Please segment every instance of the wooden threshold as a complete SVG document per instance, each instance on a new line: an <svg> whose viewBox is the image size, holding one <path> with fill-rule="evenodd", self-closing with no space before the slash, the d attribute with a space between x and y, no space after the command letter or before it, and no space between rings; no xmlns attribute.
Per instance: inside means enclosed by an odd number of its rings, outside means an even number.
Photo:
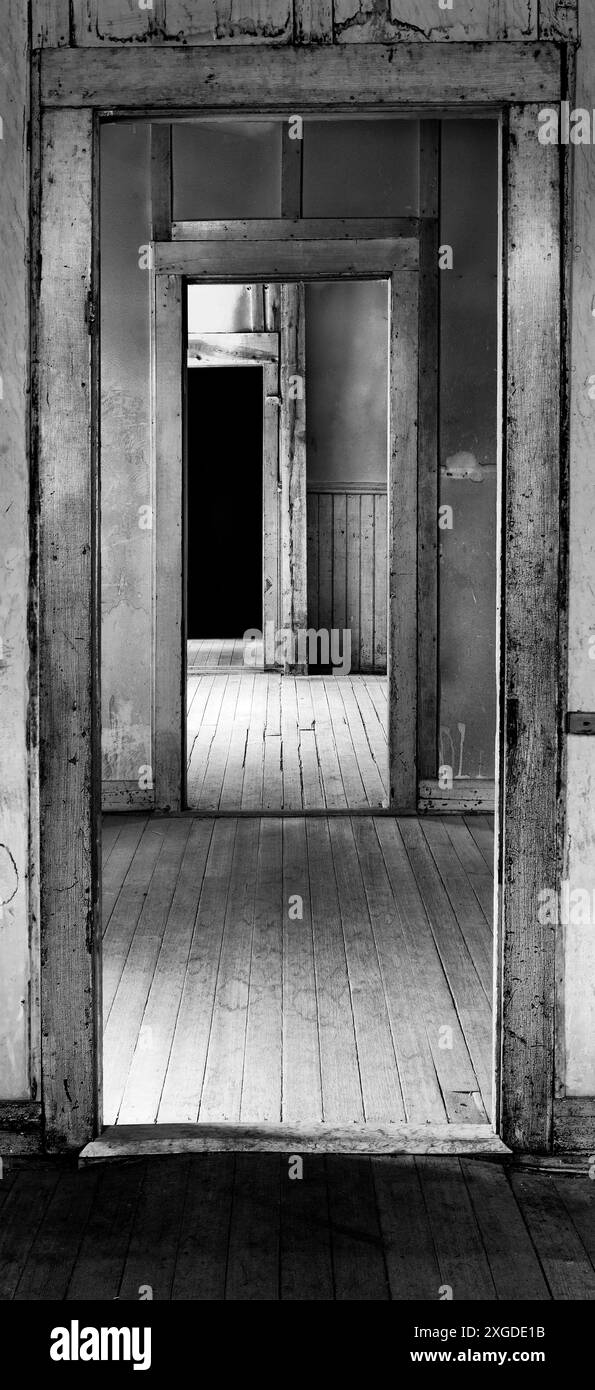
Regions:
<svg viewBox="0 0 595 1390"><path fill-rule="evenodd" d="M487 1124L469 1125L361 1125L335 1126L327 1124L271 1124L245 1125L233 1123L197 1124L119 1125L107 1127L98 1138L86 1145L79 1155L79 1163L83 1164L116 1159L173 1154L216 1152L254 1153L295 1152L354 1154L428 1154L461 1155L482 1154L507 1155L511 1152Z"/></svg>

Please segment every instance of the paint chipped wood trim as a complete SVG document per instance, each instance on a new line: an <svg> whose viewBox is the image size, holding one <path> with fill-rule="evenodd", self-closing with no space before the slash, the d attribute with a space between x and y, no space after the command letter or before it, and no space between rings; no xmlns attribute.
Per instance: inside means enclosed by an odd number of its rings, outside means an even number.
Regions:
<svg viewBox="0 0 595 1390"><path fill-rule="evenodd" d="M98 650L97 561L98 507L94 421L92 350L95 297L94 254L94 136L92 112L47 112L42 123L43 183L40 238L41 270L38 319L39 482L40 504L40 737L41 759L40 815L41 833L42 1069L46 1143L50 1149L77 1147L96 1131L101 1051L98 1026L101 1010L99 869L97 847L99 804L97 717Z"/></svg>
<svg viewBox="0 0 595 1390"><path fill-rule="evenodd" d="M578 0L566 0L566 4L559 0L539 0L539 34L541 39L548 40L577 41L579 36L579 19ZM590 0L583 0L583 3L590 3Z"/></svg>
<svg viewBox="0 0 595 1390"><path fill-rule="evenodd" d="M294 28L294 41L295 45L306 44L333 44L333 0L293 0Z"/></svg>
<svg viewBox="0 0 595 1390"><path fill-rule="evenodd" d="M31 11L31 43L33 51L44 47L51 48L69 46L71 39L70 8L69 0L41 0L32 0Z"/></svg>
<svg viewBox="0 0 595 1390"><path fill-rule="evenodd" d="M340 1127L322 1123L308 1125L280 1124L245 1125L230 1123L211 1125L198 1123L173 1125L119 1125L106 1128L100 1136L84 1148L79 1157L80 1164L106 1161L131 1156L202 1152L279 1152L367 1154L495 1154L506 1155L510 1152L487 1124L368 1125L358 1124Z"/></svg>
<svg viewBox="0 0 595 1390"><path fill-rule="evenodd" d="M310 279L372 278L381 277L394 270L416 270L418 262L418 241L412 238L332 242L328 239L305 241L268 241L262 244L246 241L234 243L183 241L154 244L154 261L156 271L188 278L195 282L210 281L241 282L252 281Z"/></svg>
<svg viewBox="0 0 595 1390"><path fill-rule="evenodd" d="M505 701L503 712L506 744L503 781L503 960L501 1110L503 1139L513 1147L548 1152L552 1143L554 1051L555 927L539 924L539 893L548 887L557 893L560 873L557 814L559 663L559 596L558 591L560 400L561 376L560 333L560 161L558 148L541 146L535 139L538 107L511 107L506 176L505 265L508 278L507 368L505 461L506 465L504 665Z"/></svg>
<svg viewBox="0 0 595 1390"><path fill-rule="evenodd" d="M349 43L411 41L420 42L460 42L534 40L538 36L537 13L537 0L459 0L449 9L440 9L436 0L386 0L382 3L373 3L369 0L334 0L335 41Z"/></svg>
<svg viewBox="0 0 595 1390"><path fill-rule="evenodd" d="M150 7L135 5L123 5L121 0L69 0L71 20L71 43L76 46L102 46L119 42L129 45L133 42L145 43L152 38L163 34L165 18L165 0L152 0Z"/></svg>
<svg viewBox="0 0 595 1390"><path fill-rule="evenodd" d="M141 110L250 110L306 113L308 109L394 109L507 104L526 102L555 102L561 98L561 59L556 43L448 44L448 63L440 44L359 45L355 47L272 49L215 49L187 46L110 49L44 49L41 64L42 101L45 107L92 107L110 111Z"/></svg>

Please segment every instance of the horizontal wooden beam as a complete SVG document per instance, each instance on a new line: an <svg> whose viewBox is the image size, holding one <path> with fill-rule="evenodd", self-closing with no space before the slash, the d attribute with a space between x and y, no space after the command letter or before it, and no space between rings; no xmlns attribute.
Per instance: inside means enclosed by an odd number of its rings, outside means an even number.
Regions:
<svg viewBox="0 0 595 1390"><path fill-rule="evenodd" d="M290 219L264 219L204 221L180 221L172 223L172 239L176 241L296 241L324 239L337 240L362 240L410 238L418 236L421 220L414 218L357 218L339 219L325 218L288 220Z"/></svg>
<svg viewBox="0 0 595 1390"><path fill-rule="evenodd" d="M310 108L334 109L453 106L557 101L561 96L561 55L557 44L513 42L499 45L487 43L449 43L448 50L436 44L358 45L333 48L242 49L183 46L110 49L70 49L44 50L41 59L41 97L45 107L91 107L109 111L143 110L226 110L246 109L302 112Z"/></svg>
<svg viewBox="0 0 595 1390"><path fill-rule="evenodd" d="M279 335L275 333L244 333L190 334L188 338L188 366L227 364L258 365L267 362L277 363L279 356Z"/></svg>
<svg viewBox="0 0 595 1390"><path fill-rule="evenodd" d="M311 481L307 483L307 490L308 494L318 495L325 494L352 495L360 494L369 495L387 495L387 480L381 482L366 480L356 481L345 479L326 482Z"/></svg>
<svg viewBox="0 0 595 1390"><path fill-rule="evenodd" d="M324 1123L243 1125L229 1122L217 1124L125 1125L111 1126L84 1148L79 1157L80 1164L132 1156L202 1152L297 1152L382 1154L472 1154L487 1153L505 1155L509 1152L487 1124L443 1125L421 1124L352 1125L338 1126Z"/></svg>
<svg viewBox="0 0 595 1390"><path fill-rule="evenodd" d="M323 241L251 243L182 242L156 243L154 247L154 264L157 272L190 277L197 281L249 282L255 280L296 280L389 277L395 270L416 271L418 263L418 243L415 239L404 238L396 240L364 241Z"/></svg>

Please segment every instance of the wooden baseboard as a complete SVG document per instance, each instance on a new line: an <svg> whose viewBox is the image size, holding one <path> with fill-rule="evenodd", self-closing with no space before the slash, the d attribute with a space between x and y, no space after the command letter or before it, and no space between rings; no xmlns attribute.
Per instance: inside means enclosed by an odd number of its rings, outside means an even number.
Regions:
<svg viewBox="0 0 595 1390"><path fill-rule="evenodd" d="M421 813L426 812L440 813L449 812L455 813L494 812L496 787L494 779L455 779L451 789L441 788L437 780L420 780L418 795L418 809Z"/></svg>
<svg viewBox="0 0 595 1390"><path fill-rule="evenodd" d="M574 1098L566 1097L554 1101L554 1154L580 1153L595 1154L595 1098L587 1097Z"/></svg>
<svg viewBox="0 0 595 1390"><path fill-rule="evenodd" d="M12 1155L34 1154L42 1152L42 1111L40 1103L29 1101L0 1101L0 1155L4 1157Z"/></svg>
<svg viewBox="0 0 595 1390"><path fill-rule="evenodd" d="M144 790L139 788L137 780L125 780L103 781L102 786L102 811L106 813L130 810L151 811L155 806L155 795L154 790Z"/></svg>
<svg viewBox="0 0 595 1390"><path fill-rule="evenodd" d="M78 1161L83 1164L132 1156L219 1152L316 1153L378 1155L433 1154L468 1155L477 1154L506 1155L510 1152L488 1125L369 1125L334 1126L321 1123L308 1125L278 1124L247 1125L228 1123L215 1124L187 1124L111 1126L82 1150Z"/></svg>

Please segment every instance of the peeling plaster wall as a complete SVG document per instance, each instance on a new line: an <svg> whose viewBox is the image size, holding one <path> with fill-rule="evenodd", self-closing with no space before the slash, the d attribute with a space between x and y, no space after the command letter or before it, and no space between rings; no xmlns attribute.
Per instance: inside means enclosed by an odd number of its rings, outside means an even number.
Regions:
<svg viewBox="0 0 595 1390"><path fill-rule="evenodd" d="M34 904L29 892L27 715L29 692L29 660L27 629L29 531L28 526L27 389L28 327L27 222L28 209L27 98L27 7L11 0L3 24L3 49L0 64L0 112L3 122L0 158L2 193L0 204L0 322L2 329L0 368L0 451L2 487L0 517L0 1097L7 1099L26 1099L30 1094L28 1023L29 966L28 923L30 905L32 926L37 922Z"/></svg>
<svg viewBox="0 0 595 1390"><path fill-rule="evenodd" d="M595 372L595 146L591 144L574 148L574 204L571 383L569 672L568 708L572 711L595 712L595 612L595 477L593 459L595 435L595 401L589 397L589 379ZM595 1096L595 738L570 735L567 750L567 810L565 872L570 892L570 918L580 917L578 890L589 895L591 907L584 921L569 921L564 933L563 1031L566 1092L572 1096ZM581 46L578 51L576 106L592 112L595 107L595 5L586 0L580 6Z"/></svg>

